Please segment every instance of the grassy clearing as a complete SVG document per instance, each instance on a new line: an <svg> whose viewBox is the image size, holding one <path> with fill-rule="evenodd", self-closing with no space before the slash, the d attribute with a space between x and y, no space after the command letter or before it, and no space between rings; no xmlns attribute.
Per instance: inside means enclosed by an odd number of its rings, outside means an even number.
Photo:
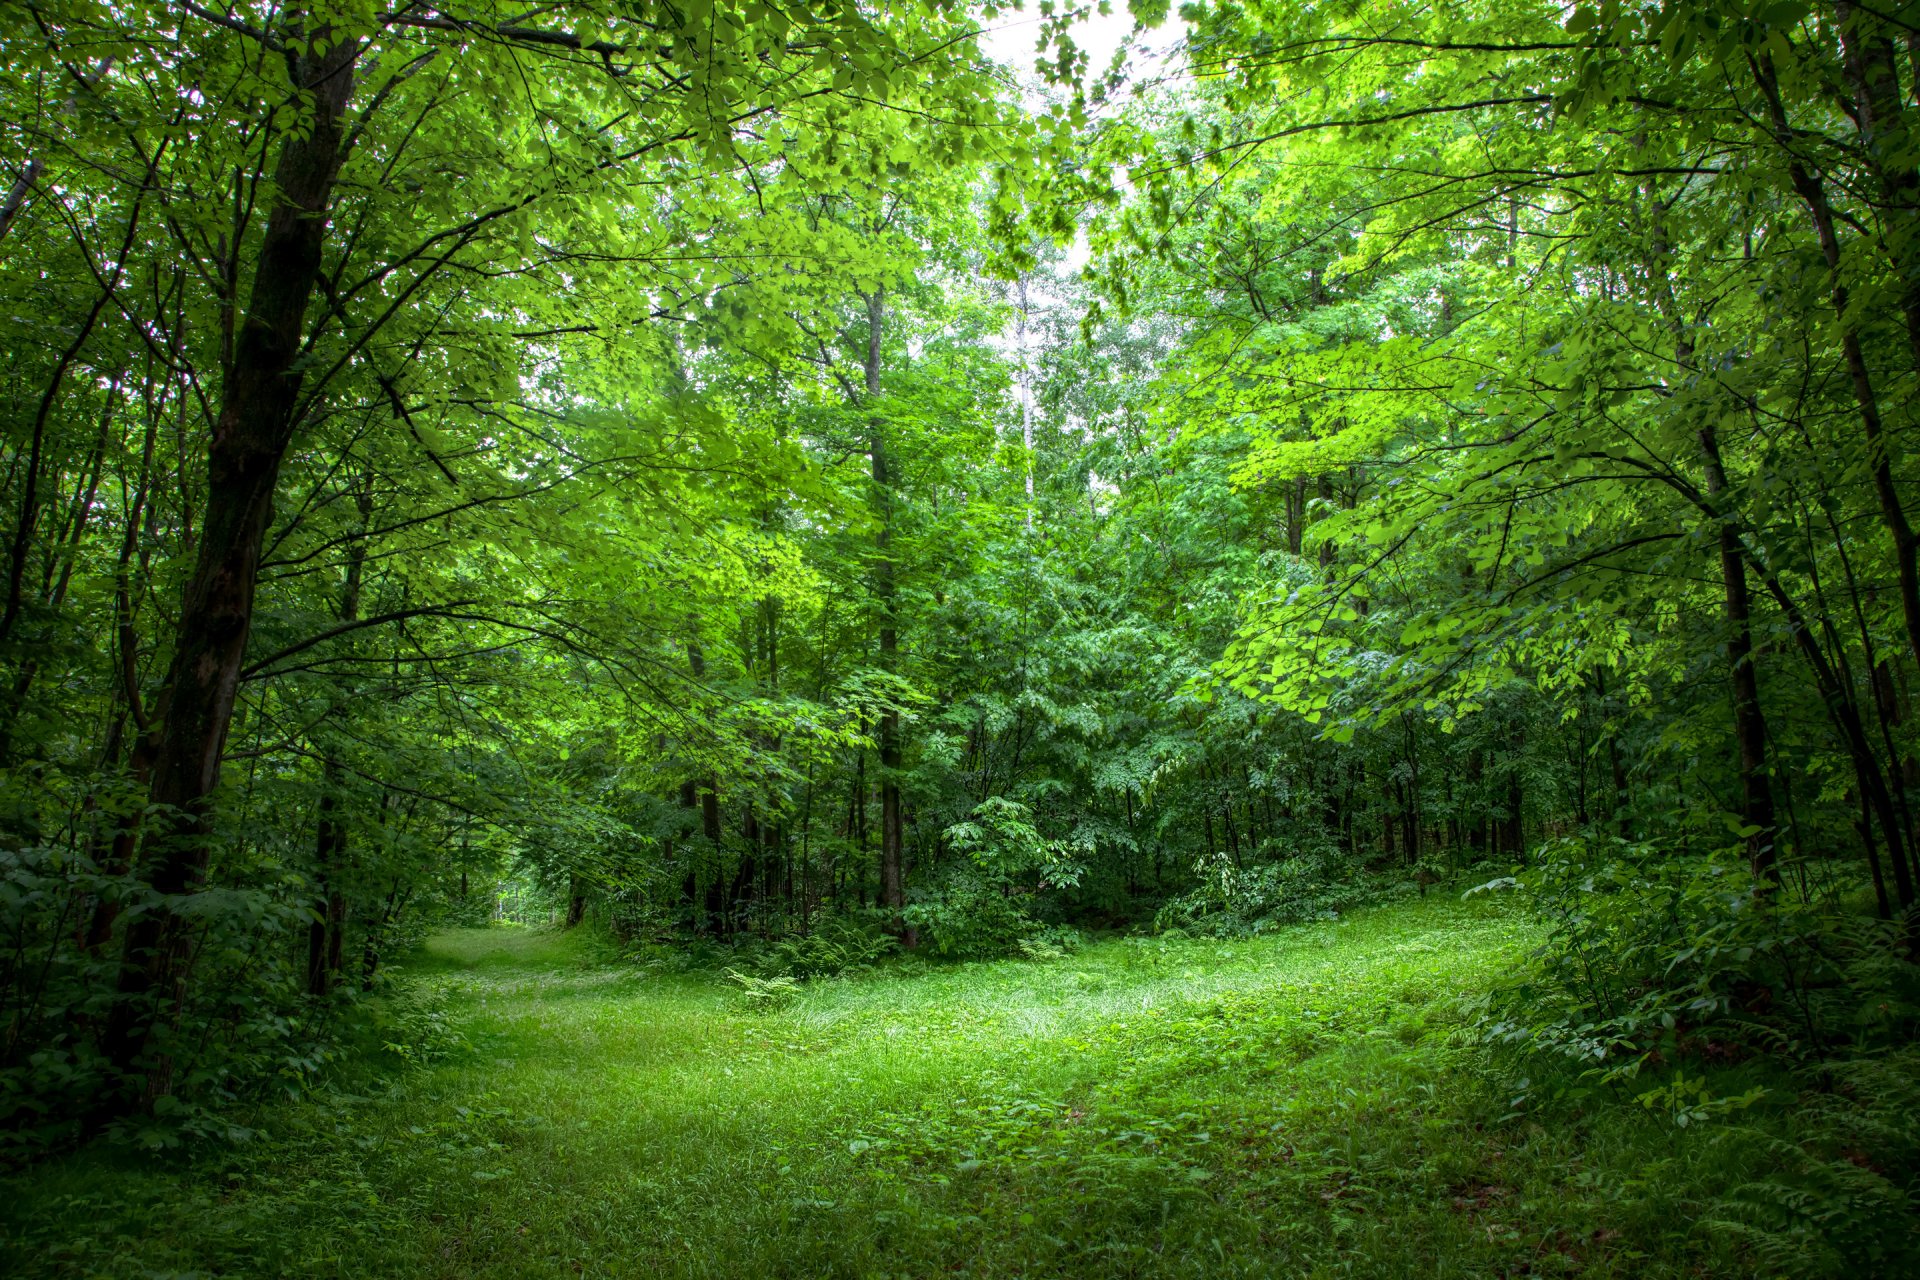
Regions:
<svg viewBox="0 0 1920 1280"><path fill-rule="evenodd" d="M1456 1043L1460 998L1486 988L1527 945L1526 927L1498 904L1436 897L1240 943L1114 939L1058 961L897 967L808 985L786 1008L755 1012L724 981L620 962L584 934L475 929L438 935L411 965L415 995L393 1022L409 1065L377 1088L275 1111L263 1142L166 1166L93 1150L39 1168L2 1188L0 1272L12 1275L621 1276L1404 1276L1748 1274L1719 1236L1697 1226L1708 1195L1749 1158L1724 1134L1681 1132L1630 1107L1532 1117L1489 1081L1482 1056Z"/></svg>

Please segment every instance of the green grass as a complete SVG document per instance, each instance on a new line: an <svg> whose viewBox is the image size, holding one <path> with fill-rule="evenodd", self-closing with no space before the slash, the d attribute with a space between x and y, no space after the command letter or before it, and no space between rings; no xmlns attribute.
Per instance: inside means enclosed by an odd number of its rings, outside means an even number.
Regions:
<svg viewBox="0 0 1920 1280"><path fill-rule="evenodd" d="M1717 1135L1679 1131L1630 1104L1531 1115L1459 1035L1459 1002L1510 969L1529 942L1527 927L1499 905L1438 896L1244 942L1112 940L1057 961L928 966L912 960L861 976L812 983L784 1009L754 1011L725 980L620 961L583 931L465 930L436 935L414 962L379 1088L281 1107L249 1146L163 1163L98 1148L45 1164L0 1186L0 1274L439 1277L1413 1276L1750 1274L1722 1237L1696 1226L1709 1194L1745 1156Z"/></svg>

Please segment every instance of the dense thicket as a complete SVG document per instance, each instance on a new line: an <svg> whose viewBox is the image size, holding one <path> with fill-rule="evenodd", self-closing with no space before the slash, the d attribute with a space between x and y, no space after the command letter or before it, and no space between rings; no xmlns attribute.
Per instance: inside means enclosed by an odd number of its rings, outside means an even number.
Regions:
<svg viewBox="0 0 1920 1280"><path fill-rule="evenodd" d="M1784 3L1191 5L1184 49L1156 80L1072 86L1085 60L1053 29L1051 110L978 54L975 20L950 5L710 4L170 5L28 0L0 26L0 337L5 353L0 831L0 1126L32 1145L310 1073L338 1011L424 923L523 903L639 936L771 946L799 973L895 939L945 956L1006 952L1064 926L1255 930L1475 867L1522 868L1568 921L1527 1008L1494 1031L1629 1069L1688 1026L1737 1011L1791 1053L1900 1028L1901 933L1915 903L1920 542L1909 515L1920 351L1920 10Z"/></svg>

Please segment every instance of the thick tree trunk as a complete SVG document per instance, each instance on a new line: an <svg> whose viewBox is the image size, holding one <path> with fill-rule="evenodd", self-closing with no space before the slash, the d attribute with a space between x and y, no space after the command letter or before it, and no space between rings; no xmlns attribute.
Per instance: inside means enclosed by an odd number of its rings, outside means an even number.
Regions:
<svg viewBox="0 0 1920 1280"><path fill-rule="evenodd" d="M126 930L117 1001L101 1046L119 1072L143 1076L148 1099L168 1091L171 1063L147 1053L154 1028L184 997L190 928L176 904L202 887L210 851L211 798L215 790L249 636L261 545L271 514L278 473L294 429L293 414L303 378L297 361L319 269L359 43L348 38L317 56L295 59L297 79L313 100L310 126L286 133L273 177L280 199L269 215L258 255L252 293L210 444L207 497L195 568L185 591L152 759L150 797L162 814L147 842L145 880L159 900Z"/></svg>

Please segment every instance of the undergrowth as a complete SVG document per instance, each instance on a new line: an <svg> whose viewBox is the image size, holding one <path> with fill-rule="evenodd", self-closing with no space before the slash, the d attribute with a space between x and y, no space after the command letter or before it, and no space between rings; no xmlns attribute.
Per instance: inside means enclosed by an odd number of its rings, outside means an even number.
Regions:
<svg viewBox="0 0 1920 1280"><path fill-rule="evenodd" d="M1715 1096L1761 1090L1749 1107L1686 1126L1633 1100L1644 1081L1591 1082L1583 1097L1541 1083L1579 1075L1546 1055L1488 1060L1473 1003L1543 936L1515 899L1438 895L1226 942L1165 935L1114 939L1000 961L934 965L894 959L810 975L742 973L759 983L788 978L779 1000L753 1008L722 975L633 964L575 934L471 929L438 936L412 967L418 994L393 1008L378 1070L255 1118L260 1140L158 1163L99 1148L46 1164L0 1189L0 1270L9 1275L612 1276L1599 1276L1900 1275L1912 1262L1915 1059L1898 1048L1796 1074L1755 1059L1687 1065Z"/></svg>

